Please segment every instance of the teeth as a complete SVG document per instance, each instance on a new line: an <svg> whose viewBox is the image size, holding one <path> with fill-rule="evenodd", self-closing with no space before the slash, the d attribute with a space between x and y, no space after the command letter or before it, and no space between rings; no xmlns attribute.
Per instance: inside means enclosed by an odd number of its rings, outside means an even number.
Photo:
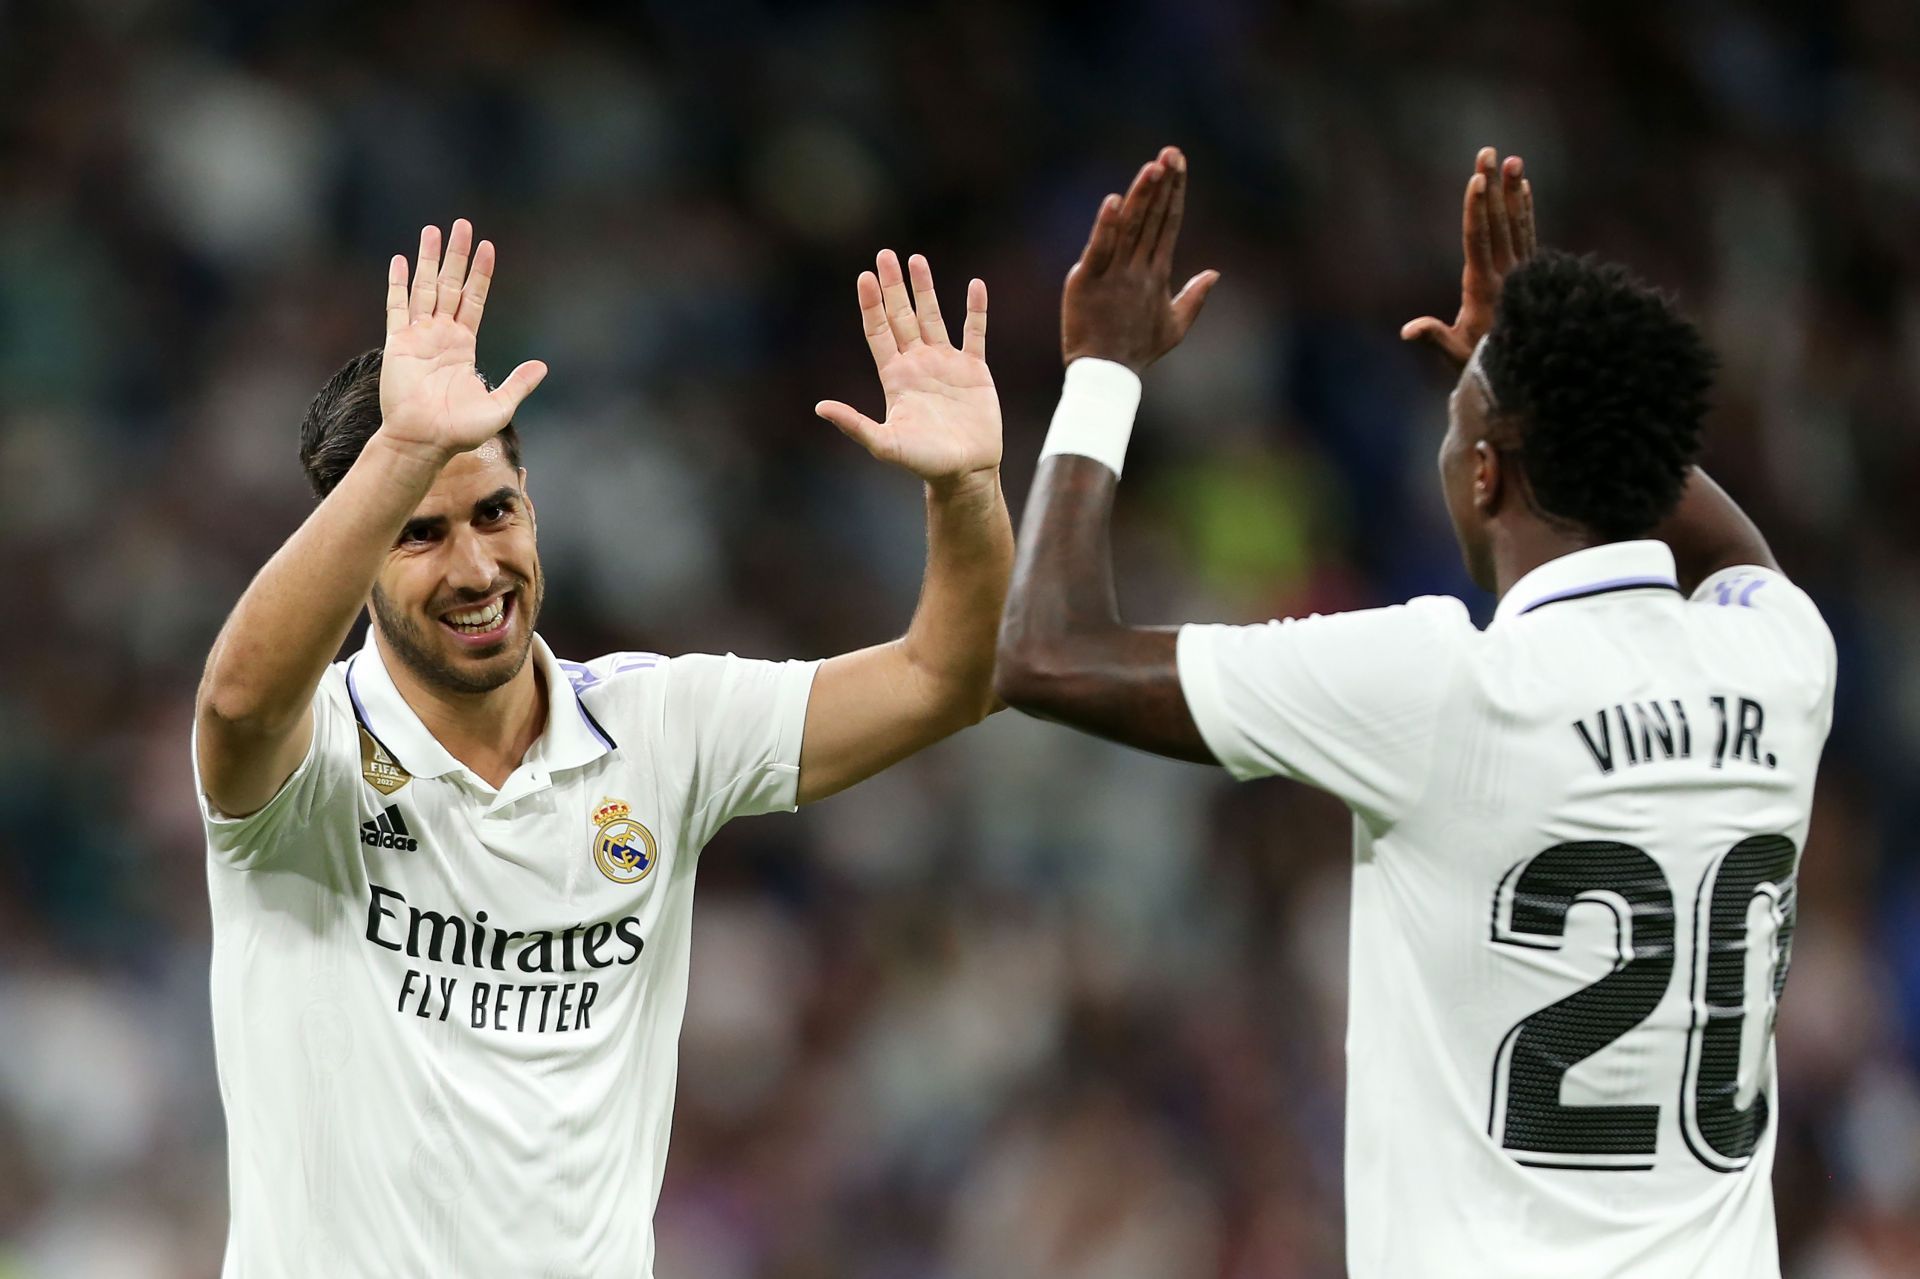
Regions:
<svg viewBox="0 0 1920 1279"><path fill-rule="evenodd" d="M504 614L504 597L479 608L448 613L444 616L448 622L458 627L481 630L487 629L498 623Z"/></svg>

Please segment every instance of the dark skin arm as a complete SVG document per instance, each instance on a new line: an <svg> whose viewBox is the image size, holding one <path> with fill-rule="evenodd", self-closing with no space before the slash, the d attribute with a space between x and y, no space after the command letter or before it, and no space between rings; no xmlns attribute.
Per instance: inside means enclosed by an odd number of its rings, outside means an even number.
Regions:
<svg viewBox="0 0 1920 1279"><path fill-rule="evenodd" d="M999 635L996 690L1007 704L1030 714L1161 755L1199 763L1217 763L1192 718L1177 674L1175 628L1130 627L1119 619L1108 529L1118 477L1092 458L1062 453L1042 461L1022 524L1014 575Z"/></svg>
<svg viewBox="0 0 1920 1279"><path fill-rule="evenodd" d="M1465 365L1477 345L1493 327L1501 286L1507 274L1533 255L1538 244L1531 185L1520 157L1511 155L1501 162L1490 146L1477 153L1474 176L1469 180L1462 212L1463 268L1460 312L1450 326L1432 315L1411 321L1402 328L1402 339L1426 341L1443 352L1457 369ZM1676 510L1650 534L1673 549L1680 588L1690 594L1703 580L1726 568L1749 565L1780 569L1762 534L1729 495L1697 466L1692 468Z"/></svg>
<svg viewBox="0 0 1920 1279"><path fill-rule="evenodd" d="M1674 552L1679 586L1690 595L1705 579L1726 568L1753 565L1781 571L1762 533L1731 497L1698 466L1691 470L1677 508L1652 534L1669 545Z"/></svg>
<svg viewBox="0 0 1920 1279"><path fill-rule="evenodd" d="M1191 717L1176 666L1176 629L1127 626L1118 615L1109 532L1117 476L1092 458L1063 453L1042 460L1025 513L1011 586L999 636L995 683L1000 698L1020 710L1157 754L1198 763L1217 763ZM1184 210L1186 161L1176 149L1168 148L1139 171L1125 199L1112 194L1103 201L1087 246L1066 280L1062 306L1063 357L1068 364L1082 356L1112 360L1139 373L1183 339L1219 274L1202 271L1174 295L1170 291L1171 261Z"/></svg>

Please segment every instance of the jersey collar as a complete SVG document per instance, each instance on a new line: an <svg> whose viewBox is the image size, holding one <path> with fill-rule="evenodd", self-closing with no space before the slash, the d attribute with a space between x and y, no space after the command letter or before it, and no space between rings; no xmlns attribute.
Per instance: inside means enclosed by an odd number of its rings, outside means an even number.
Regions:
<svg viewBox="0 0 1920 1279"><path fill-rule="evenodd" d="M1493 621L1496 625L1550 604L1625 590L1663 589L1678 592L1675 563L1670 547L1662 541L1647 539L1604 544L1579 550L1544 563L1523 576L1498 602Z"/></svg>
<svg viewBox="0 0 1920 1279"><path fill-rule="evenodd" d="M428 730L398 690L384 664L370 623L364 644L347 663L346 681L355 716L361 725L414 777L439 777L456 773L474 777ZM569 679L543 639L536 632L530 656L544 676L548 705L547 723L522 764L542 774L582 766L617 748L617 744L580 701Z"/></svg>

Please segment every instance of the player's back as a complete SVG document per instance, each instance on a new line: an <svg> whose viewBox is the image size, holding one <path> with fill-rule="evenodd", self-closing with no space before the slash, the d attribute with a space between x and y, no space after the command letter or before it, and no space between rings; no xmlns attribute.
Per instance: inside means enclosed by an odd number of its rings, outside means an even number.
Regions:
<svg viewBox="0 0 1920 1279"><path fill-rule="evenodd" d="M1250 627L1184 627L1180 637L1181 685L1209 747L1237 777L1288 776L1337 793L1356 811L1347 1157L1349 1267L1357 1279L1601 1279L1765 1279L1778 1273L1769 1178L1775 1130L1772 1020L1791 945L1795 876L1833 696L1833 643L1810 600L1777 572L1748 568L1715 575L1689 601L1676 590L1669 548L1648 540L1594 547L1549 562L1516 583L1483 633L1454 599Z"/></svg>
<svg viewBox="0 0 1920 1279"><path fill-rule="evenodd" d="M1376 839L1363 832L1355 887L1349 1169L1354 1274L1758 1279L1778 1273L1770 1184L1774 1133L1773 1017L1790 955L1797 866L1831 707L1832 644L1809 601L1781 577L1753 572L1712 581L1693 602L1671 589L1635 585L1537 602L1518 598L1486 632L1469 637L1453 666L1424 795Z"/></svg>

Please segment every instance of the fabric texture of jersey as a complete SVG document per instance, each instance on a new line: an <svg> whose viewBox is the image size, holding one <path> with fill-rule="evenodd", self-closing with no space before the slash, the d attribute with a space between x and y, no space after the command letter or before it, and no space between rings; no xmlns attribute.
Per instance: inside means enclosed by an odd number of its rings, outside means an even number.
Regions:
<svg viewBox="0 0 1920 1279"><path fill-rule="evenodd" d="M1544 564L1512 587L1483 633L1454 598L1253 626L1188 626L1179 634L1178 672L1197 727L1235 777L1288 776L1347 801L1355 818L1346 1162L1349 1269L1359 1279L1778 1279L1770 1178L1777 1123L1772 1024L1790 953L1798 858L1807 834L1817 764L1831 719L1835 672L1833 640L1809 597L1773 570L1727 569L1683 597L1666 544L1645 540L1587 549Z"/></svg>
<svg viewBox="0 0 1920 1279"><path fill-rule="evenodd" d="M370 636L358 654L328 670L314 698L314 740L304 761L265 809L239 820L217 814L203 796L213 925L212 998L219 1078L228 1123L231 1213L224 1279L417 1275L652 1275L652 1219L666 1158L688 971L692 895L700 848L728 818L795 807L802 728L816 663L622 653L584 664L557 661L537 636L533 652L548 689L548 724L520 766L497 791L452 758L399 695Z"/></svg>

